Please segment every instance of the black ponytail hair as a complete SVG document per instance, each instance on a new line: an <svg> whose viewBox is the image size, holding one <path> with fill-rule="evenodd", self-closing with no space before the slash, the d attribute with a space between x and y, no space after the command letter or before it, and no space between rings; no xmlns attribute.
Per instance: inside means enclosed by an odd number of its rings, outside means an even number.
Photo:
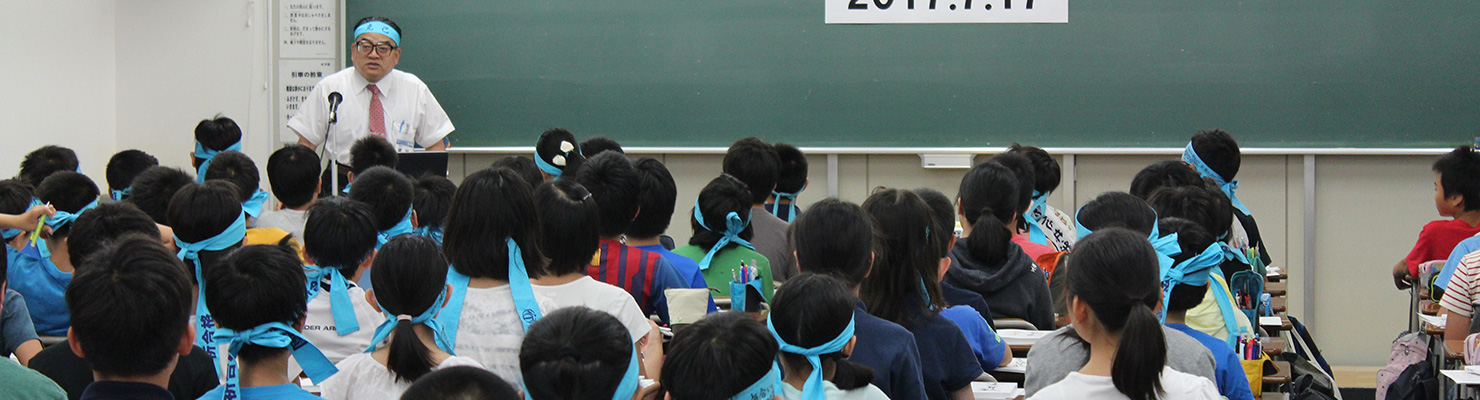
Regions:
<svg viewBox="0 0 1480 400"><path fill-rule="evenodd" d="M887 189L872 194L861 207L877 221L880 241L874 263L873 272L865 279L860 292L870 314L903 325L909 325L922 314L932 316L946 306L940 290L939 264L942 255L933 237L946 233L936 224L929 206L917 195L907 190Z"/></svg>
<svg viewBox="0 0 1480 400"><path fill-rule="evenodd" d="M1134 400L1156 400L1162 391L1160 376L1167 358L1166 340L1159 321L1152 309L1160 299L1159 267L1156 254L1144 234L1121 228L1108 228L1091 234L1077 243L1065 275L1068 280L1068 295L1087 304L1105 333L1119 333L1118 346L1112 365L1111 378L1117 390Z"/></svg>
<svg viewBox="0 0 1480 400"><path fill-rule="evenodd" d="M596 201L588 190L572 178L543 183L534 191L541 226L540 245L549 259L547 270L548 274L555 276L584 272L599 248L600 232L600 218Z"/></svg>
<svg viewBox="0 0 1480 400"><path fill-rule="evenodd" d="M531 398L540 400L555 399L609 399L620 384L631 359L637 355L633 353L633 342L626 328L612 315L580 306L558 309L532 324L522 343L519 359L526 390Z"/></svg>
<svg viewBox="0 0 1480 400"><path fill-rule="evenodd" d="M804 273L791 279L776 292L773 310L770 315L771 323L782 340L792 345L809 348L825 344L840 335L852 320L854 313L854 299L846 284L830 275ZM840 351L820 356L824 370L831 364L836 371L829 380L842 390L853 390L870 384L873 378L873 371L865 366L849 362L846 355ZM804 356L782 351L779 356L786 365L794 367L800 375L810 373L811 366Z"/></svg>
<svg viewBox="0 0 1480 400"><path fill-rule="evenodd" d="M958 204L964 218L962 222L971 224L971 235L964 240L965 249L972 257L992 265L1000 264L1008 258L1013 233L1004 225L1019 215L1017 211L1020 188L1020 180L1012 170L1000 163L990 162L974 166L963 178L958 189Z"/></svg>
<svg viewBox="0 0 1480 400"><path fill-rule="evenodd" d="M724 311L711 314L675 334L664 360L659 383L673 400L728 400L769 374L778 352L778 345L763 323L741 311Z"/></svg>
<svg viewBox="0 0 1480 400"><path fill-rule="evenodd" d="M536 155L540 160L561 170L563 175L573 172L585 162L579 143L571 132L562 128L553 128L542 133L536 144ZM562 148L568 148L572 149L567 151Z"/></svg>
<svg viewBox="0 0 1480 400"><path fill-rule="evenodd" d="M747 185L729 174L722 174L709 182L700 192L697 202L706 224L711 228L720 231L712 231L700 225L697 219L690 217L693 234L688 243L707 250L714 246L722 238L728 213L735 212L748 220L754 203ZM753 227L749 225L739 234L740 238L748 240L753 236ZM728 246L733 247L739 244L731 242Z"/></svg>
<svg viewBox="0 0 1480 400"><path fill-rule="evenodd" d="M1155 226L1157 218L1156 213L1146 201L1124 192L1107 192L1101 194L1080 208L1075 217L1083 227L1095 232L1112 227L1126 228L1140 233L1143 240L1149 236Z"/></svg>
<svg viewBox="0 0 1480 400"><path fill-rule="evenodd" d="M440 247L434 240L426 237L410 235L402 235L392 239L384 245L373 262L371 270L371 279L377 283L373 290L377 302L385 314L393 316L403 315L418 316L434 306L445 291L447 264ZM396 381L411 382L429 373L435 365L431 357L431 352L415 332L414 325L405 320L395 327L389 347L387 366Z"/></svg>

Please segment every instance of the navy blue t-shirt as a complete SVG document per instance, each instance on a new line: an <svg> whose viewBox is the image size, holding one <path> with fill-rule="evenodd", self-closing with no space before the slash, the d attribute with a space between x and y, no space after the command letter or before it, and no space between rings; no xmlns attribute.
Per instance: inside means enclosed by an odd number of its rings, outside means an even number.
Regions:
<svg viewBox="0 0 1480 400"><path fill-rule="evenodd" d="M903 327L868 314L862 301L857 301L855 312L855 336L857 341L853 353L848 357L849 361L871 368L874 372L873 385L877 387L893 400L927 400L921 376L920 363L920 356L914 335Z"/></svg>
<svg viewBox="0 0 1480 400"><path fill-rule="evenodd" d="M921 370L927 396L931 400L947 400L954 391L969 386L971 382L983 374L983 368L959 326L945 318L938 315L917 315L912 323L904 327L914 335L921 355Z"/></svg>
<svg viewBox="0 0 1480 400"><path fill-rule="evenodd" d="M958 288L943 281L940 284L942 295L947 304L951 306L968 306L976 310L988 324L995 330L995 323L989 306L983 296L973 291Z"/></svg>

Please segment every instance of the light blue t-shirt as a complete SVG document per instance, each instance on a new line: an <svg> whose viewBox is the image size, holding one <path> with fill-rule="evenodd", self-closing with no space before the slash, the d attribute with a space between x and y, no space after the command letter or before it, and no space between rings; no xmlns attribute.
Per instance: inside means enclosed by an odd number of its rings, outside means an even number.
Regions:
<svg viewBox="0 0 1480 400"><path fill-rule="evenodd" d="M289 400L294 399L311 399L322 400L321 398L313 395L309 392L294 384L288 384L269 386L240 388L240 395L239 400L250 400L255 399L274 400L285 399ZM199 400L219 400L223 398L224 386L218 386L200 397Z"/></svg>
<svg viewBox="0 0 1480 400"><path fill-rule="evenodd" d="M1199 341L1212 353L1216 363L1215 372L1219 393L1229 400L1254 400L1253 395L1239 357L1233 350L1226 341L1221 340L1183 324L1174 324L1170 323L1165 326L1184 333Z"/></svg>
<svg viewBox="0 0 1480 400"><path fill-rule="evenodd" d="M635 246L636 248L660 254L664 260L671 264L690 288L707 288L708 285L700 271L698 263L694 260L685 256L675 253L659 245ZM718 310L711 293L709 301L708 312L712 313Z"/></svg>
<svg viewBox="0 0 1480 400"><path fill-rule="evenodd" d="M1435 286L1439 288L1447 288L1450 280L1457 268L1462 258L1468 254L1475 251L1480 250L1480 236L1475 236L1464 240L1458 243L1446 261L1441 272L1436 278Z"/></svg>
<svg viewBox="0 0 1480 400"><path fill-rule="evenodd" d="M35 246L22 250L9 267L7 273L9 288L21 294L29 309L35 330L39 335L54 336L65 336L70 324L69 312L64 299L65 291L72 278L72 274L60 271L52 262L44 241L38 241Z"/></svg>
<svg viewBox="0 0 1480 400"><path fill-rule="evenodd" d="M991 371L997 368L1008 349L1007 345L981 316L979 312L970 306L952 306L941 311L940 315L953 322L960 327L974 353L977 357L984 371Z"/></svg>

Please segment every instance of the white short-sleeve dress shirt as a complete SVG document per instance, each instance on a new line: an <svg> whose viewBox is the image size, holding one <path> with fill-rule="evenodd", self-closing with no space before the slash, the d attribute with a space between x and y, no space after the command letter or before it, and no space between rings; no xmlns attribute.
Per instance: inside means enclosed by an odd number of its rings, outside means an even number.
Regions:
<svg viewBox="0 0 1480 400"><path fill-rule="evenodd" d="M336 161L348 165L350 161L349 149L355 141L371 134L369 127L369 109L373 93L366 88L370 83L350 66L329 76L316 84L295 114L288 122L288 127L317 146L328 145L327 151L333 153ZM455 127L425 83L412 74L397 70L393 70L375 84L381 94L381 102L384 113L386 139L399 151L411 150L417 146L430 147L443 140ZM343 99L336 111L337 120L331 133L329 129L329 94L339 92Z"/></svg>

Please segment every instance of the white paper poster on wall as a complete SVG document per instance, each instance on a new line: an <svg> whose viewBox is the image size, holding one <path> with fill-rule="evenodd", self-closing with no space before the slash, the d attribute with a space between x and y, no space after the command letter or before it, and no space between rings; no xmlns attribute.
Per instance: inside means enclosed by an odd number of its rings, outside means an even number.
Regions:
<svg viewBox="0 0 1480 400"><path fill-rule="evenodd" d="M280 58L334 58L337 48L336 32L337 0L279 0L278 33L277 40Z"/></svg>
<svg viewBox="0 0 1480 400"><path fill-rule="evenodd" d="M832 24L960 23L1068 23L1068 0L825 0L825 23Z"/></svg>
<svg viewBox="0 0 1480 400"><path fill-rule="evenodd" d="M331 58L316 60L309 59L303 60L292 60L284 59L279 61L277 87L279 110L278 126L285 126L290 118L296 113L299 106L306 98L314 86L323 78L332 74L338 70L335 66L335 60ZM292 135L291 130L286 130L284 137Z"/></svg>

